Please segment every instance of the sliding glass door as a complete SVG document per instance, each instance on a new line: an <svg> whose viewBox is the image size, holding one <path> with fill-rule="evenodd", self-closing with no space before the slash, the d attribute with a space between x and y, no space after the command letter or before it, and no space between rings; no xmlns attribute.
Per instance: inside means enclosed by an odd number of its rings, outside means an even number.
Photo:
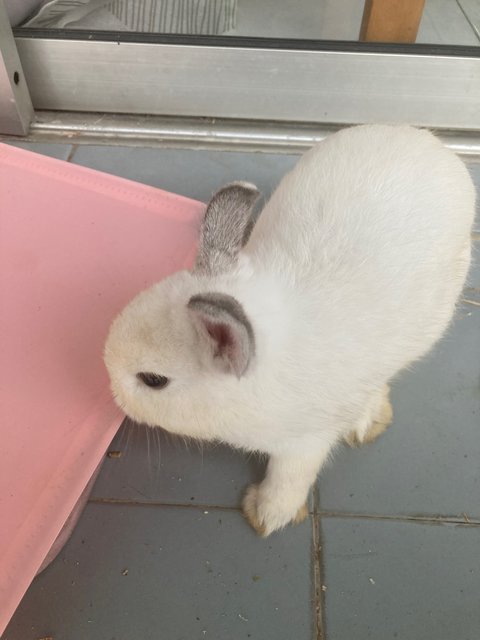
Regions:
<svg viewBox="0 0 480 640"><path fill-rule="evenodd" d="M38 4L13 32L25 79L37 115L35 127L52 129L73 126L77 135L93 135L105 125L113 136L116 124L134 136L147 126L164 128L169 136L215 137L215 130L254 144L256 135L268 142L269 129L287 145L289 135L293 136L292 144L302 144L302 126L307 143L319 129L364 122L406 122L459 133L480 130L480 12L476 0L449 2L406 0L402 3L385 0L313 0L302 2L281 0L55 0Z"/></svg>

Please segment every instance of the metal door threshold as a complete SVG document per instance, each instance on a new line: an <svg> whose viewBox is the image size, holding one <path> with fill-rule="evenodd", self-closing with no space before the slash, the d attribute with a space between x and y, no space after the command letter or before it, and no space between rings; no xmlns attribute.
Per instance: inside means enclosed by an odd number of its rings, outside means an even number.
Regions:
<svg viewBox="0 0 480 640"><path fill-rule="evenodd" d="M38 111L29 133L23 140L33 142L67 142L73 144L88 144L198 149L210 149L258 152L295 153L301 152L340 128L338 124L329 126L316 124L204 118L178 118L172 117L68 112ZM480 159L480 132L440 130L436 132L447 146L464 157Z"/></svg>

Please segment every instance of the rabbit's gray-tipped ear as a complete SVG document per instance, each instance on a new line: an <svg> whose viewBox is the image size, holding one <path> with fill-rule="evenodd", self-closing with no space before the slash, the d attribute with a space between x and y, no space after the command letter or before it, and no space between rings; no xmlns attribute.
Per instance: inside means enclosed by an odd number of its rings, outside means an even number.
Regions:
<svg viewBox="0 0 480 640"><path fill-rule="evenodd" d="M188 308L198 331L201 340L205 340L215 366L224 372L234 374L239 378L245 373L255 353L255 340L252 326L239 302L231 296L218 293L207 293L193 296L188 303Z"/></svg>
<svg viewBox="0 0 480 640"><path fill-rule="evenodd" d="M252 209L260 194L254 185L244 182L236 182L225 186L213 196L207 207L201 228L198 254L194 269L195 272L216 275L229 270L236 263L239 253L252 226Z"/></svg>

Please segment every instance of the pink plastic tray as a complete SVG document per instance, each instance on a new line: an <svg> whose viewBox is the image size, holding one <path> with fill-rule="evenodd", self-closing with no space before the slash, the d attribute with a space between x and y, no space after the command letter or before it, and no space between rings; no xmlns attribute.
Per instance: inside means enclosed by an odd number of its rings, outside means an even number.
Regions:
<svg viewBox="0 0 480 640"><path fill-rule="evenodd" d="M177 269L190 265L194 256L198 225L204 205L153 188L0 144L0 346L1 358L0 381L0 635L78 502L101 460L122 418L112 401L102 359L103 344L112 318L136 292Z"/></svg>

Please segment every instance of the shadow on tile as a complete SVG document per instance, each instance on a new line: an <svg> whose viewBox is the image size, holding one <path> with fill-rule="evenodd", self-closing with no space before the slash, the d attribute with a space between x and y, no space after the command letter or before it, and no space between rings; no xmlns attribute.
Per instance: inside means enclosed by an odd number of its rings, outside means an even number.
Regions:
<svg viewBox="0 0 480 640"><path fill-rule="evenodd" d="M72 144L62 144L42 143L26 142L9 139L0 140L0 141L13 146L44 155L63 160L67 160L67 159L72 149Z"/></svg>
<svg viewBox="0 0 480 640"><path fill-rule="evenodd" d="M266 460L256 456L249 456L226 446L205 444L193 441L189 444L160 430L153 430L125 421L110 447L110 451L120 452L120 457L107 457L92 494L92 498L128 500L139 502L155 502L169 504L194 504L238 507L244 490L249 483L258 481L263 477Z"/></svg>
<svg viewBox="0 0 480 640"><path fill-rule="evenodd" d="M229 181L244 180L255 183L265 197L268 198L282 177L294 166L298 159L297 155L286 155L213 151L91 146L86 145L78 147L72 162L140 182L205 202L209 200L214 192Z"/></svg>

